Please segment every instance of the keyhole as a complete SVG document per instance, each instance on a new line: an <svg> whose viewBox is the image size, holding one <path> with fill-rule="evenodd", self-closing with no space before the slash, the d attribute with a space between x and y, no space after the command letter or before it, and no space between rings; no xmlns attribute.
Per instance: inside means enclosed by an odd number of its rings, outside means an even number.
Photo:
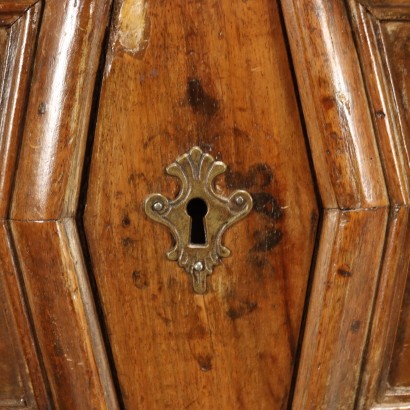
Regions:
<svg viewBox="0 0 410 410"><path fill-rule="evenodd" d="M187 214L191 217L190 236L190 243L198 245L206 245L206 234L205 229L204 218L207 212L207 205L205 201L200 198L193 198L188 202L187 207Z"/></svg>

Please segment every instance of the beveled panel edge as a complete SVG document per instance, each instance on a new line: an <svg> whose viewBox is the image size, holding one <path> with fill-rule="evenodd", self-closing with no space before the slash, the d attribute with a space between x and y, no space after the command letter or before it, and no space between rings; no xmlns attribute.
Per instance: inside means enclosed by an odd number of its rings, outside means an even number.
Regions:
<svg viewBox="0 0 410 410"><path fill-rule="evenodd" d="M385 251L378 289L375 300L375 305L368 338L368 344L363 364L363 372L357 395L357 405L359 409L397 408L398 399L392 400L393 396L399 396L408 402L410 397L400 396L399 388L395 395L388 394L388 390L396 391L387 384L388 375L400 313L410 259L408 245L410 238L409 206L410 202L410 184L409 180L410 168L405 154L408 150L408 142L400 123L401 108L397 106L397 101L394 95L394 85L389 72L387 55L383 55L384 47L380 25L380 19L396 18L400 22L404 16L399 8L369 7L370 2L348 0L349 10L366 86L385 174L391 204L388 233L386 238ZM410 8L407 7L407 20L410 15ZM401 403L404 407L408 404Z"/></svg>
<svg viewBox="0 0 410 410"><path fill-rule="evenodd" d="M410 212L408 207L399 207L390 211L388 230L379 284L375 300L375 305L369 331L367 346L363 364L361 379L357 395L357 409L370 409L377 403L390 402L386 394L388 373L395 340L395 335L400 316L400 309L405 287L409 262L410 249L408 245L410 238Z"/></svg>
<svg viewBox="0 0 410 410"><path fill-rule="evenodd" d="M394 85L389 73L387 57L381 54L380 47L385 47L381 43L379 22L361 5L355 0L349 0L349 9L352 20L352 26L355 36L364 78L368 95L369 104L371 112L387 184L391 207L410 206L410 166L406 157L406 153L410 148L401 124L400 114L401 110L394 95Z"/></svg>
<svg viewBox="0 0 410 410"><path fill-rule="evenodd" d="M29 9L10 29L9 43L6 67L6 80L3 86L3 106L0 113L0 132L3 136L0 140L0 220L7 220L9 216L10 205L18 154L24 122L24 117L28 96L31 70L33 63L42 3L38 1L35 6Z"/></svg>
<svg viewBox="0 0 410 410"><path fill-rule="evenodd" d="M22 245L16 249L21 263L21 269L36 331L54 403L57 408L89 408L103 410L118 409L110 373L107 364L104 347L93 303L82 259L78 254L80 247L76 242L75 222L70 218L59 221L10 221L14 240Z"/></svg>
<svg viewBox="0 0 410 410"><path fill-rule="evenodd" d="M293 405L295 410L311 404L313 399L318 408L334 408L342 403L348 408L353 408L357 389L360 382L361 364L365 353L369 327L382 265L390 202L364 81L351 27L346 2L339 0L328 2L322 0L306 1L283 1L282 5L295 68L314 166L324 210L323 226L319 241L318 252L303 339L299 371L296 381ZM338 293L325 285L330 272L326 265L340 252L328 238L342 229L352 237L352 243L346 242L346 252L354 252L354 239L359 229L366 233L361 237L367 252L356 256L355 264L370 267L366 275L362 275L363 285L368 291L365 301L361 301L360 315L365 319L360 322L360 336L345 345L350 347L336 353L328 339L333 337L324 329L320 339L310 339L321 327L334 319L324 311L314 312L315 303ZM346 156L341 159L338 155L330 155L333 148L341 149L330 141L342 135L340 142L351 144ZM320 369L329 360L342 372L352 372L346 384L333 370ZM354 229L344 226L343 219L348 212L361 214ZM374 239L366 227L370 220L378 233L377 244L372 255L369 245ZM355 331L357 322L351 309L343 307L343 320L350 320ZM350 277L348 269L340 269L340 275ZM348 114L352 122L343 131ZM378 260L376 264L369 261L369 255ZM330 351L326 353L322 346L327 343ZM357 168L363 161L367 165L362 169ZM317 376L316 383L312 383L312 374ZM357 142L362 139L366 142L361 145ZM349 368L345 369L344 363L349 363ZM340 95L340 90L349 92ZM345 337L350 333L346 328ZM345 102L341 97L347 96Z"/></svg>
<svg viewBox="0 0 410 410"><path fill-rule="evenodd" d="M322 0L282 1L282 6L304 113L315 172L324 209L369 209L377 207L389 207L389 201L374 131L368 106L366 93L362 77L358 75L360 67L344 1L338 0L330 2Z"/></svg>
<svg viewBox="0 0 410 410"><path fill-rule="evenodd" d="M24 355L19 364L22 379L24 383L27 397L24 405L19 401L3 403L5 407L36 408L46 409L50 407L47 386L47 379L43 371L40 354L36 343L35 332L30 321L30 313L25 298L24 286L20 275L18 263L14 250L11 233L7 222L17 157L27 99L31 69L33 62L42 5L42 1L32 2L20 2L21 11L16 22L8 28L9 32L8 48L5 79L2 90L4 105L1 110L0 131L2 135L0 142L0 219L2 240L0 245L3 253L2 260L4 267L8 273L4 273L5 290L9 298L11 314L16 333L17 341ZM5 2L1 4L3 10L11 4L16 2Z"/></svg>
<svg viewBox="0 0 410 410"><path fill-rule="evenodd" d="M94 87L103 40L110 12L111 0L98 1L96 0L68 1L49 0L45 5L38 44L37 58L33 74L20 156L15 181L10 218L14 220L57 220L69 217L75 217L80 187L80 182ZM53 63L58 56L59 64ZM61 35L66 41L59 41Z"/></svg>
<svg viewBox="0 0 410 410"><path fill-rule="evenodd" d="M94 304L92 291L88 276L80 239L78 233L76 221L72 218L67 218L62 221L62 225L67 235L70 255L76 268L77 278L79 290L82 298L84 309L84 313L88 326L90 334L90 338L103 390L104 397L108 410L114 410L119 408L118 402L115 389L111 375L110 365L107 356L102 333L99 322L95 304Z"/></svg>
<svg viewBox="0 0 410 410"><path fill-rule="evenodd" d="M14 401L21 406L24 401L26 408L33 408L46 409L51 408L49 397L47 377L46 378L38 348L37 342L31 321L31 315L26 306L25 291L22 285L22 281L18 264L16 258L9 225L6 220L0 223L0 266L2 270L0 275L3 282L8 302L8 308L9 314L12 319L13 333L17 340L15 342L16 348L25 356L18 358L18 364L20 368L20 376L24 385L25 397Z"/></svg>
<svg viewBox="0 0 410 410"><path fill-rule="evenodd" d="M75 220L82 168L95 81L101 53L103 40L111 11L111 0L93 0L69 1L50 0L45 3L37 49L24 128L22 145L16 173L10 214L4 218L10 222L21 268L27 275L26 263L34 256L27 247L25 256L20 252L21 242L38 223L49 223L58 225L65 244L61 249L59 263L75 266L75 274L81 296L81 310L73 310L69 302L65 308L74 325L83 323L87 331L79 333L78 344L91 347L90 354L97 367L90 366L87 378L83 380L82 386L86 386L90 380L102 386L101 394L92 398L92 394L85 400L92 400L99 409L117 409L118 405L94 304L83 263ZM61 363L63 374L68 374L71 381L67 386L80 386L76 372L70 369L70 361ZM33 317L37 308L26 276L24 281L30 308ZM40 349L45 363L53 360L54 353L40 344ZM43 266L38 266L28 274L42 275ZM58 65L53 61L58 57L69 57ZM44 292L44 297L53 299L54 295L50 290ZM36 332L42 334L42 324L37 321ZM48 365L48 377L56 378ZM54 400L59 399L56 388L54 383ZM50 102L46 97L52 98L52 109L48 109ZM33 192L36 184L40 184L41 189ZM66 276L70 273L64 269L62 273ZM59 329L60 323L56 320L55 324ZM67 41L60 41L60 37L64 37ZM61 86L61 78L66 79ZM55 115L59 110L63 115ZM49 229L50 236L53 228Z"/></svg>
<svg viewBox="0 0 410 410"><path fill-rule="evenodd" d="M325 210L323 218L323 226L320 236L319 245L305 329L292 409L317 408L329 409L338 408L343 404L344 408L354 408L355 393L359 382L362 356L365 349L373 299L377 285L384 245L384 238L387 221L388 208L376 208L372 210Z"/></svg>

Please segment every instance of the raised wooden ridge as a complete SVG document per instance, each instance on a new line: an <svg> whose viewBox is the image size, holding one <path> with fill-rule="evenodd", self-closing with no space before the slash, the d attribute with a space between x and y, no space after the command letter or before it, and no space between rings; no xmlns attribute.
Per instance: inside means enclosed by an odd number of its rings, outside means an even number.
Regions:
<svg viewBox="0 0 410 410"><path fill-rule="evenodd" d="M95 79L111 7L111 1L83 0L72 1L46 0L43 5L42 23L37 43L37 50L33 72L25 70L23 74L32 78L16 174L15 161L21 127L13 122L13 116L7 123L11 149L7 147L6 161L1 164L6 171L0 185L3 197L12 195L11 201L1 200L1 209L6 225L10 227L18 261L45 371L48 381L53 405L58 408L116 409L118 405L87 274L84 263L75 220ZM3 12L23 13L34 2L17 1L3 3L0 7L0 20ZM47 408L41 401L37 401L38 408ZM15 102L11 91L10 104ZM20 102L19 109L27 106Z"/></svg>
<svg viewBox="0 0 410 410"><path fill-rule="evenodd" d="M1 299L0 303L2 326L3 331L0 337L0 344L8 343L10 351L2 352L2 371L0 377L0 386L2 393L0 400L0 408L49 408L49 400L47 388L47 381L42 368L42 361L38 354L34 331L30 322L30 311L25 302L25 291L10 229L9 213L16 162L28 92L30 76L39 25L39 19L42 5L38 3L26 11L22 9L18 14L20 18L9 27L0 27L6 35L6 45L1 54L0 117L0 287ZM14 383L12 395L10 390L8 398L3 395L9 383ZM15 368L16 379L9 379L11 366ZM12 10L2 3L2 10Z"/></svg>
<svg viewBox="0 0 410 410"><path fill-rule="evenodd" d="M314 166L324 209L323 223L309 304L303 344L293 403L293 409L311 408L356 408L356 396L361 380L362 363L373 317L373 308L380 285L385 287L386 274L392 269L406 269L410 255L406 248L409 191L407 163L402 139L393 137L389 129L397 123L381 99L384 83L370 84L374 67L366 66L356 50L356 39L353 34L347 7L344 1L300 1L282 1L282 3L313 159Z"/></svg>

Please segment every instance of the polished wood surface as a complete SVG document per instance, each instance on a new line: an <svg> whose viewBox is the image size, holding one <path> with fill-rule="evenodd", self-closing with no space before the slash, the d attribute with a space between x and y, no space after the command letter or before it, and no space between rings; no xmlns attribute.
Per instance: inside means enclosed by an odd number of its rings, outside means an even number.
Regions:
<svg viewBox="0 0 410 410"><path fill-rule="evenodd" d="M356 393L361 377L361 364L365 350L382 261L389 210L389 199L363 79L345 1L282 1L283 10L305 117L314 166L325 211L313 279L293 403L293 409L351 409L355 407Z"/></svg>
<svg viewBox="0 0 410 410"><path fill-rule="evenodd" d="M34 68L30 76L31 84L17 169L13 183L13 195L9 220L32 319L49 384L53 407L60 409L114 409L118 407L91 291L83 260L75 219L85 146L95 81L104 36L110 11L110 1L45 1L37 44Z"/></svg>
<svg viewBox="0 0 410 410"><path fill-rule="evenodd" d="M378 272L381 260L383 242L379 238L384 238L387 219L387 210L383 208L366 212L329 210L325 212L320 241L327 246L320 246L315 269L306 327L293 405L293 409L354 409L355 391L360 375L362 355L366 338L368 324L371 314L371 306L377 282L375 277L369 276L374 272Z"/></svg>
<svg viewBox="0 0 410 410"><path fill-rule="evenodd" d="M43 358L55 404L61 409L80 409L84 406L91 409L108 408L103 399L104 393L99 377L95 354L89 334L90 330L87 322L84 301L84 290L81 285L79 276L83 275L81 260L77 259L73 250L75 238L67 227L71 222L67 220L60 222L38 222L34 223L12 222L14 237L18 246L18 254L27 291L28 298L37 332L40 347L43 353ZM41 280L37 277L41 268Z"/></svg>
<svg viewBox="0 0 410 410"><path fill-rule="evenodd" d="M410 77L408 73L408 67L410 63L410 8L409 6L406 17L406 21L388 21L381 24L382 35L385 42L386 52L395 92L396 97L398 101L399 113L398 118L402 133L406 140L410 142ZM410 394L410 278L407 281L399 324L396 337L396 342L391 364L389 382L389 386L406 387L409 389L408 394ZM409 149L407 149L407 159L409 159Z"/></svg>
<svg viewBox="0 0 410 410"><path fill-rule="evenodd" d="M125 408L253 409L258 408L285 408L288 402L318 217L306 151L279 13L275 1L239 2L221 1L217 3L176 1L172 3L117 1L101 93L85 215L86 234ZM253 213L225 233L224 242L232 251L232 257L224 259L208 280L208 294L194 295L188 275L174 262L167 261L165 254L170 245L169 232L146 218L143 208L144 198L150 193L161 192L173 198L178 190L175 178L165 177L164 168L195 144L230 166L226 175L215 186L223 194L242 187L251 193L255 203Z"/></svg>
<svg viewBox="0 0 410 410"><path fill-rule="evenodd" d="M109 0L97 2L86 0L74 2L48 1L44 10L37 54L42 57L37 59L32 78L29 101L26 114L26 122L15 184L11 214L11 219L22 220L59 219L66 217L73 217L76 213L82 168L82 160L84 153L96 73L98 66L101 49L101 45L110 8Z"/></svg>
<svg viewBox="0 0 410 410"><path fill-rule="evenodd" d="M159 2L128 0L111 0L0 1L0 327L8 331L0 333L0 408L76 409L161 408L249 409L410 409L410 296L408 274L410 256L409 115L410 8L407 0L375 0L189 1ZM255 205L251 214L225 234L224 241L233 254L213 270L206 295L194 295L188 274L164 256L171 243L168 231L146 219L142 204L148 193L161 192L173 199L180 188L175 179L165 175L164 168L195 145L229 165L225 175L217 178L215 189L224 196L241 187L251 192ZM87 136L90 145L83 171Z"/></svg>
<svg viewBox="0 0 410 410"><path fill-rule="evenodd" d="M284 1L282 4L298 82L314 165L324 208L354 209L387 206L388 202L382 169L375 139L363 81L360 75L360 67L350 29L348 17L343 2L339 0L331 1Z"/></svg>
<svg viewBox="0 0 410 410"><path fill-rule="evenodd" d="M1 350L0 355L0 409L11 407L48 409L50 405L47 389L47 381L42 370L41 363L33 335L33 330L30 324L29 313L25 304L24 288L21 282L19 267L16 261L10 230L7 222L2 221L0 225L0 283L2 318L2 331L0 337Z"/></svg>
<svg viewBox="0 0 410 410"><path fill-rule="evenodd" d="M32 70L32 61L36 43L36 38L41 11L41 6L39 4L26 13L11 28L3 29L7 36L7 42L2 53L4 63L1 76L4 80L1 86L1 95L0 108L1 116L0 129L1 135L0 148L0 217L5 220L9 215L11 196L19 147L21 142L24 114L27 102L30 78Z"/></svg>
<svg viewBox="0 0 410 410"><path fill-rule="evenodd" d="M17 260L15 255L13 239L10 231L8 218L11 199L11 193L18 150L20 144L24 110L27 102L27 95L40 13L40 5L20 14L11 7L6 9L2 3L2 10L15 11L20 18L10 27L0 27L0 34L0 196L0 341L0 408L38 408L47 409L49 405L46 382L41 366L41 359L38 355L34 332L30 323L30 314L26 304L24 289Z"/></svg>
<svg viewBox="0 0 410 410"><path fill-rule="evenodd" d="M409 80L405 73L410 60L410 53L408 49L410 12L409 4L395 1L369 2L365 7L356 1L351 0L349 5L364 77L369 97L369 104L372 110L373 121L384 168L391 206L388 231L386 238L384 258L369 337L357 402L359 408L377 408L382 405L388 408L396 408L397 404L410 407L409 395L403 388L405 384L401 376L408 377L410 370L408 364L410 357L406 356L406 335L410 325L407 313L402 301L408 275L410 252L409 244L410 238L409 209L410 196L409 175L409 121L408 112Z"/></svg>

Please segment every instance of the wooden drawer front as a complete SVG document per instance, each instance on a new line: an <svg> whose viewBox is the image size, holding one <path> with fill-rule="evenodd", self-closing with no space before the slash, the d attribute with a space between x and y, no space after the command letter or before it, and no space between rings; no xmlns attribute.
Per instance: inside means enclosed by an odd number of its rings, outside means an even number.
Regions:
<svg viewBox="0 0 410 410"><path fill-rule="evenodd" d="M288 401L318 217L314 192L281 22L276 2L264 1L213 2L147 2L117 1L103 79L85 214L85 225L92 263L125 408L153 408L284 408ZM150 193L161 192L173 199L178 191L176 179L165 176L164 168L195 145L228 164L228 172L217 181L217 187L223 194L242 187L253 195L254 209L250 215L227 232L223 241L233 251L208 279L208 292L204 295L194 295L189 277L177 264L166 259L165 254L171 244L168 231L147 219L143 209L144 198Z"/></svg>

